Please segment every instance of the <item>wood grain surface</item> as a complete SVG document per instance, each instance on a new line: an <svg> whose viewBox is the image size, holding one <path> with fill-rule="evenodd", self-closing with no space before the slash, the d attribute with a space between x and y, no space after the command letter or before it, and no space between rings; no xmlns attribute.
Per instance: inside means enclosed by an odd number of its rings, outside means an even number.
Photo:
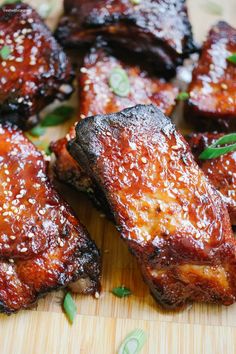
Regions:
<svg viewBox="0 0 236 354"><path fill-rule="evenodd" d="M229 307L202 305L196 304L180 312L167 312L160 309L150 295L148 289L142 280L135 261L126 248L114 227L101 213L94 209L92 205L84 195L77 193L66 186L60 185L59 189L74 208L81 221L85 224L101 251L103 263L102 288L100 299L83 296L74 296L78 309L78 314L72 327L61 310L61 303L63 296L63 291L53 293L42 299L33 309L10 316L0 315L0 354L60 354L71 353L92 354L111 354L116 353L120 343L128 332L136 328L143 328L149 337L142 353L156 354L232 354L236 353L236 304ZM198 41L202 41L211 25L219 19L224 19L236 26L236 0L213 1L203 0L188 0L188 5L195 36ZM46 21L50 28L54 28L62 9L62 0L30 0L30 4L39 10L46 3L52 4L52 9ZM73 120L57 128L49 128L43 140L48 142L65 135ZM111 293L112 288L122 284L132 289L133 295L127 298L121 299L114 297ZM212 3L216 3L222 6L223 12L220 16L212 13ZM173 118L181 128L182 124L180 117L181 106ZM76 92L69 104L77 105ZM51 110L52 106L46 109Z"/></svg>

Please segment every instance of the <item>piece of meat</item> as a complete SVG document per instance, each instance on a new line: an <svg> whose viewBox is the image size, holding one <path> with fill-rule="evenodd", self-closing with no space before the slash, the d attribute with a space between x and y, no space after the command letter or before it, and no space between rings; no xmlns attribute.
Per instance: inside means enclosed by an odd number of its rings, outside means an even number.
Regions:
<svg viewBox="0 0 236 354"><path fill-rule="evenodd" d="M68 285L72 282L79 280L81 287L81 292L92 294L99 290L100 266L99 252L86 231L74 215L67 204L62 200L51 184L47 176L47 165L43 156L35 147L20 131L8 126L0 126L0 193L1 197L0 208L0 312L10 313L29 306L40 296L48 292Z"/></svg>
<svg viewBox="0 0 236 354"><path fill-rule="evenodd" d="M182 64L183 58L196 49L193 43L191 27L188 16L185 0L145 0L135 5L131 0L104 0L100 1L94 0L64 0L64 9L65 13L60 22L56 32L56 36L63 45L72 47L92 43L98 35L102 35L104 38L126 50L137 53L141 60L141 62L145 60L153 62L157 71L162 75L171 76L175 74L176 65Z"/></svg>
<svg viewBox="0 0 236 354"><path fill-rule="evenodd" d="M73 76L72 68L66 55L40 17L29 5L21 3L4 5L0 9L0 110L1 122L8 120L26 129L37 122L37 113L56 98L62 100L69 97L73 90L72 85L71 87ZM6 51L9 51L9 55L5 58Z"/></svg>
<svg viewBox="0 0 236 354"><path fill-rule="evenodd" d="M158 79L153 76L150 76L137 65L132 65L119 59L113 55L107 52L105 48L98 47L92 49L85 57L83 65L80 70L78 86L80 90L79 120L91 115L113 113L125 108L133 106L138 103L143 104L155 103L166 115L170 115L176 103L176 98L178 94L178 88L171 83L167 83L162 79ZM67 141L75 137L75 130L73 126L66 138L61 139L52 144L52 149L57 157L55 168L56 173L59 179L72 185L79 190L92 191L90 178L82 172L78 164L69 154L67 150ZM109 78L113 69L119 67L126 71L130 82L130 94L126 97L122 97L115 95L109 85Z"/></svg>
<svg viewBox="0 0 236 354"><path fill-rule="evenodd" d="M172 123L153 105L145 106L139 105L115 114L94 116L84 119L76 127L76 137L69 145L70 152L98 186L113 213L116 224L129 248L136 257L145 280L157 301L165 307L178 308L190 301L206 302L228 305L235 301L236 290L235 261L235 242L227 209L221 198L197 164L188 145Z"/></svg>
<svg viewBox="0 0 236 354"><path fill-rule="evenodd" d="M199 156L203 150L204 150L210 145L216 142L216 141L225 134L213 133L194 133L186 137L186 138L191 148L193 154L198 164L201 168L210 181L221 194L223 200L227 205L232 225L236 225L236 153L232 152L222 155L217 158L207 160L203 160L199 159Z"/></svg>
<svg viewBox="0 0 236 354"><path fill-rule="evenodd" d="M201 131L230 131L236 129L236 65L228 61L227 58L236 52L236 29L224 22L220 22L210 30L208 37L203 46L202 52L198 63L193 72L193 78L188 90L190 97L186 104L186 110L185 115L187 121Z"/></svg>

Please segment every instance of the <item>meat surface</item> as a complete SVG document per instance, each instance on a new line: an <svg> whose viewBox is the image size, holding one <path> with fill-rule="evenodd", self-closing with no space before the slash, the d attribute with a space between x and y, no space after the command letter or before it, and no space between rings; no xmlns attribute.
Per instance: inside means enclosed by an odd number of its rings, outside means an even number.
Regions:
<svg viewBox="0 0 236 354"><path fill-rule="evenodd" d="M98 47L93 49L85 56L83 65L80 70L78 86L80 90L79 105L79 120L91 115L112 113L117 112L125 108L133 106L139 103L144 104L154 103L167 115L171 114L176 102L175 100L178 94L178 88L173 85L162 80L149 75L137 65L131 65L126 62L122 61L113 55L107 52L105 48ZM73 125L66 139L64 138L52 144L52 148L57 158L55 167L56 173L59 179L72 185L79 190L87 190L91 191L91 181L86 174L82 172L78 164L69 154L67 150L67 141L75 137L75 129ZM122 68L127 73L130 84L130 94L126 97L121 97L114 94L109 84L109 78L114 68Z"/></svg>
<svg viewBox="0 0 236 354"><path fill-rule="evenodd" d="M192 81L189 87L189 91L190 97L186 105L186 119L196 127L199 131L228 131L236 129L236 65L228 61L227 58L236 52L236 29L224 22L220 22L210 30L208 37L203 46L202 52L198 63L193 72L193 76Z"/></svg>
<svg viewBox="0 0 236 354"><path fill-rule="evenodd" d="M11 313L29 306L40 296L48 292L68 285L78 280L81 292L90 294L94 294L99 288L100 266L99 253L95 245L89 237L87 232L74 215L68 206L60 197L51 184L47 176L47 165L43 156L35 147L20 131L10 127L0 125L0 193L1 197L0 208L0 312Z"/></svg>
<svg viewBox="0 0 236 354"><path fill-rule="evenodd" d="M175 129L174 125L153 105L144 106L139 105L115 114L94 116L84 119L76 126L76 138L70 143L69 148L71 153L93 180L103 194L103 198L109 205L121 235L136 258L141 268L143 276L156 300L166 308L178 308L191 301L215 303L229 305L235 301L236 288L235 267L235 242L227 209L218 193L210 183L195 161L188 145L181 135Z"/></svg>
<svg viewBox="0 0 236 354"><path fill-rule="evenodd" d="M216 142L216 141L225 134L213 133L195 133L188 136L187 140L192 150L192 152L198 164L214 186L220 192L222 197L228 208L229 213L232 225L236 225L236 153L232 152L222 155L217 158L207 160L203 160L199 159L199 156L203 150L204 150L210 145Z"/></svg>
<svg viewBox="0 0 236 354"><path fill-rule="evenodd" d="M98 35L102 35L106 39L115 44L139 55L142 61L145 59L155 63L156 70L163 75L170 76L174 75L176 66L182 63L184 57L195 49L193 42L191 27L188 16L185 0L146 0L136 4L129 0L104 0L100 1L94 0L64 0L64 6L65 14L62 18L56 32L56 36L63 45L74 47L92 43Z"/></svg>
<svg viewBox="0 0 236 354"><path fill-rule="evenodd" d="M1 6L0 11L0 110L1 122L8 120L16 124L25 129L38 122L36 114L55 99L63 100L69 97L73 90L71 85L73 77L72 68L64 52L36 12L28 4L19 3Z"/></svg>

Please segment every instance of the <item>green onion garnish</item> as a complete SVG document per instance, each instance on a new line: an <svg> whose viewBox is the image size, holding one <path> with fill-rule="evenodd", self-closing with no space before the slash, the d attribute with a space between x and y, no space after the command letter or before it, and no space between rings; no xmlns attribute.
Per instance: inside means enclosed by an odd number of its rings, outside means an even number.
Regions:
<svg viewBox="0 0 236 354"><path fill-rule="evenodd" d="M21 3L21 0L5 0L2 5L10 4Z"/></svg>
<svg viewBox="0 0 236 354"><path fill-rule="evenodd" d="M199 159L205 160L210 159L216 158L227 153L231 152L236 150L236 133L232 133L224 136L219 139L213 144L208 147L199 155ZM227 146L219 147L217 146L221 145L225 145L225 144L231 144ZM229 143L235 143L233 144L232 144Z"/></svg>
<svg viewBox="0 0 236 354"><path fill-rule="evenodd" d="M137 5L141 3L141 0L130 0L132 4Z"/></svg>
<svg viewBox="0 0 236 354"><path fill-rule="evenodd" d="M144 345L146 341L146 336L145 332L141 329L137 329L128 334L128 335L123 342L120 347L118 351L118 354L139 354Z"/></svg>
<svg viewBox="0 0 236 354"><path fill-rule="evenodd" d="M112 71L109 78L109 84L114 93L119 96L124 97L128 96L128 95L130 92L130 86L129 79L126 72L122 69L120 68L116 68L112 70Z"/></svg>
<svg viewBox="0 0 236 354"><path fill-rule="evenodd" d="M45 147L45 151L44 149L46 155L49 156L53 153L52 152L50 145L49 145Z"/></svg>
<svg viewBox="0 0 236 354"><path fill-rule="evenodd" d="M188 99L189 97L189 93L185 92L180 92L177 97L176 99L179 100L184 101Z"/></svg>
<svg viewBox="0 0 236 354"><path fill-rule="evenodd" d="M67 317L71 324L72 324L77 313L77 308L75 303L70 293L68 292L65 296L63 303L63 307Z"/></svg>
<svg viewBox="0 0 236 354"><path fill-rule="evenodd" d="M54 126L59 125L71 118L74 113L74 108L69 106L62 106L58 107L53 111L47 114L44 118L41 123L41 126L46 127Z"/></svg>
<svg viewBox="0 0 236 354"><path fill-rule="evenodd" d="M47 130L40 125L38 125L34 127L29 131L29 134L35 137L39 137L45 134L46 131Z"/></svg>
<svg viewBox="0 0 236 354"><path fill-rule="evenodd" d="M206 4L205 2L204 6L207 12L212 14L215 15L222 15L223 11L223 10L222 6L217 3L213 1L206 1Z"/></svg>
<svg viewBox="0 0 236 354"><path fill-rule="evenodd" d="M236 53L233 53L233 54L227 57L227 60L231 63L236 64Z"/></svg>
<svg viewBox="0 0 236 354"><path fill-rule="evenodd" d="M130 289L125 287L126 286L121 286L119 287L113 288L112 291L113 294L118 297L121 298L131 295L132 293Z"/></svg>
<svg viewBox="0 0 236 354"><path fill-rule="evenodd" d="M0 55L3 60L6 60L9 56L11 52L11 48L9 46L5 45L1 48L0 53Z"/></svg>

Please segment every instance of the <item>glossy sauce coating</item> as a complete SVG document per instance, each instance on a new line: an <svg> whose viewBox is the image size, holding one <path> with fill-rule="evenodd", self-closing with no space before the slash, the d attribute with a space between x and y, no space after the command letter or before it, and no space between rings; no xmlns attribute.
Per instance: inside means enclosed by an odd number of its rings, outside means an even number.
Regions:
<svg viewBox="0 0 236 354"><path fill-rule="evenodd" d="M125 108L133 106L139 103L144 104L154 103L167 115L171 114L176 103L176 98L178 94L178 88L171 83L167 83L162 79L158 79L150 76L137 65L130 65L107 53L105 48L93 48L88 55L85 56L84 63L80 70L79 79L80 100L79 111L79 120L91 115L112 113L117 112ZM52 144L52 149L56 155L57 159L56 164L56 171L59 178L64 181L71 184L80 190L91 188L91 182L87 175L81 172L77 162L69 155L66 147L68 140L74 138L75 134L75 130L73 126L66 138L60 140ZM130 94L126 97L120 97L115 94L109 84L109 78L115 68L120 68L126 71L130 84Z"/></svg>
<svg viewBox="0 0 236 354"><path fill-rule="evenodd" d="M111 115L90 117L80 122L76 127L77 135L69 146L69 150L103 193L104 201L108 202L122 236L140 264L145 281L149 284L152 294L165 307L177 308L189 301L198 301L227 304L235 302L235 242L232 232L228 212L218 193L212 186L196 163L186 142L173 125L154 105L144 106L137 106Z"/></svg>
<svg viewBox="0 0 236 354"><path fill-rule="evenodd" d="M187 103L186 112L186 119L193 124L201 131L214 130L229 131L236 128L236 65L228 61L227 58L236 52L236 29L224 22L220 22L210 30L208 37L203 46L202 52L198 63L193 72L193 78L188 90L190 97Z"/></svg>
<svg viewBox="0 0 236 354"><path fill-rule="evenodd" d="M87 279L88 287L83 289L83 292L94 293L99 285L99 272L100 268L98 251L85 230L73 214L67 204L61 199L56 191L52 186L47 176L47 165L43 156L35 147L20 131L14 128L0 126L0 193L1 197L0 208L0 311L7 312L13 312L28 306L36 300L38 296L54 289L65 286L80 278Z"/></svg>
<svg viewBox="0 0 236 354"><path fill-rule="evenodd" d="M230 216L231 222L234 226L236 223L236 152L227 153L217 158L213 159L205 160L201 160L198 158L201 152L210 145L216 142L224 134L212 133L202 133L197 134L195 133L187 137L187 139L197 162L210 181L221 194L223 199L227 206Z"/></svg>
<svg viewBox="0 0 236 354"><path fill-rule="evenodd" d="M156 63L156 69L163 73L168 71L170 75L174 74L176 65L181 64L183 57L194 49L190 22L189 21L185 1L181 0L145 0L135 5L131 0L104 0L100 1L92 0L88 1L84 0L65 0L64 5L65 13L60 22L56 34L57 38L65 45L73 46L93 42L97 35L101 35L124 48L137 53L142 53L142 60L150 60Z"/></svg>
<svg viewBox="0 0 236 354"><path fill-rule="evenodd" d="M7 58L0 56L0 105L1 121L8 120L26 128L31 124L36 122L29 118L37 113L56 98L62 100L67 98L73 91L71 84L73 77L71 66L65 54L50 32L36 12L29 5L17 3L19 4L6 5L0 8L0 51L7 47L10 52Z"/></svg>

